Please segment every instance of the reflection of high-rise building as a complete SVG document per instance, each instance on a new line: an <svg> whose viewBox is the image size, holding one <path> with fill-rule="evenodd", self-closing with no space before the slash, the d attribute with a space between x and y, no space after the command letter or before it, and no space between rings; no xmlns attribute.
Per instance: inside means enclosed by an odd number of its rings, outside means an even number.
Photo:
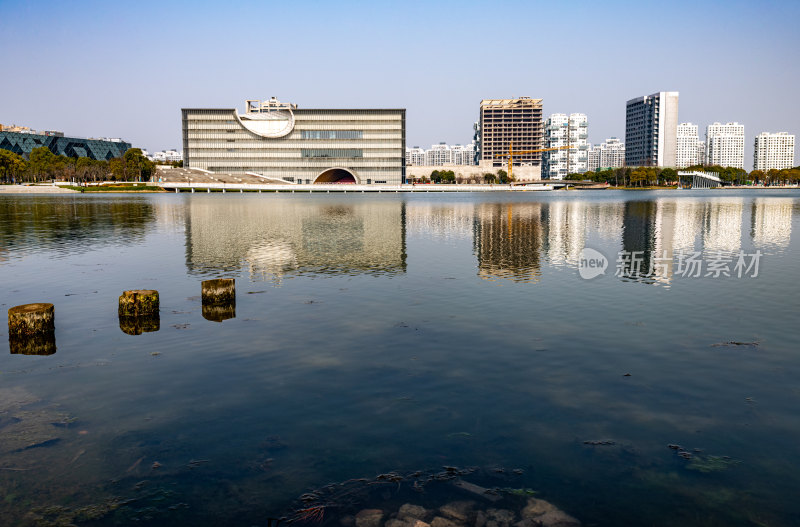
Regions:
<svg viewBox="0 0 800 527"><path fill-rule="evenodd" d="M185 207L183 201L163 200L153 201L154 220L160 230L168 230L171 232L177 232L182 230L185 223Z"/></svg>
<svg viewBox="0 0 800 527"><path fill-rule="evenodd" d="M317 202L289 200L277 200L266 205L259 199L247 200L221 201L201 198L188 201L186 214L187 264L190 270L198 272L248 268L255 275L264 274L279 278L285 274L299 273L323 274L327 273L390 274L405 272L406 261L405 244L405 203L397 201L355 203L334 201Z"/></svg>
<svg viewBox="0 0 800 527"><path fill-rule="evenodd" d="M791 235L794 200L790 198L757 198L752 202L751 219L751 235L755 246L759 248L772 246L782 248L788 247Z"/></svg>
<svg viewBox="0 0 800 527"><path fill-rule="evenodd" d="M675 239L676 205L675 201L669 201L662 199L655 201L655 222L654 237L652 247L653 255L652 268L645 271L649 274L652 271L651 277L655 280L662 282L669 282L672 276L673 270L671 263L674 257L675 243ZM656 265L660 259L660 263L669 262L667 265Z"/></svg>
<svg viewBox="0 0 800 527"><path fill-rule="evenodd" d="M674 225L673 246L674 251L683 251L684 255L694 251L697 238L702 229L704 210L703 204L699 201L683 198L674 201L674 212L675 216L673 224Z"/></svg>
<svg viewBox="0 0 800 527"><path fill-rule="evenodd" d="M621 237L625 212L624 203L620 202L611 202L607 203L594 203L586 208L586 224L589 231L595 233L604 239L618 241Z"/></svg>
<svg viewBox="0 0 800 527"><path fill-rule="evenodd" d="M653 256L660 257L660 255L654 255L656 228L656 215L657 207L654 201L627 201L625 205L625 214L622 240L623 250L626 254L631 256L629 264L625 269L628 275L635 277L649 273Z"/></svg>
<svg viewBox="0 0 800 527"><path fill-rule="evenodd" d="M699 202L686 199L669 200L665 199L658 199L655 203L655 215L653 232L651 266L647 271L653 280L663 283L668 283L673 276L674 264L682 254L684 259L694 252L695 240L701 228L704 209Z"/></svg>
<svg viewBox="0 0 800 527"><path fill-rule="evenodd" d="M540 274L540 254L542 243L541 203L487 203L476 206L474 225L474 248L478 261L479 277L489 279L507 279L518 282L537 281Z"/></svg>
<svg viewBox="0 0 800 527"><path fill-rule="evenodd" d="M719 200L710 200L705 203L705 210L703 230L703 248L706 253L728 253L740 251L741 243L741 233L743 210L743 200L739 198L727 198L723 201Z"/></svg>
<svg viewBox="0 0 800 527"><path fill-rule="evenodd" d="M421 202L410 202L406 208L407 233L412 234L417 234L443 238L456 238L460 239L471 238L473 234L474 204L470 203L460 203L443 205Z"/></svg>
<svg viewBox="0 0 800 527"><path fill-rule="evenodd" d="M545 208L543 216L546 227L545 249L550 263L557 265L563 264L576 265L580 254L585 245L586 219L586 203L581 201L553 201Z"/></svg>

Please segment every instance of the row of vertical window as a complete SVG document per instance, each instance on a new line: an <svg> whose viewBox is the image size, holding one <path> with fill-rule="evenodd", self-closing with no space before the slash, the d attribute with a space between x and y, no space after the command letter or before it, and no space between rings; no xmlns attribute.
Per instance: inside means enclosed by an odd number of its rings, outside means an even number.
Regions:
<svg viewBox="0 0 800 527"><path fill-rule="evenodd" d="M333 139L363 139L363 131L359 130L301 130L301 139L324 139L328 140Z"/></svg>
<svg viewBox="0 0 800 527"><path fill-rule="evenodd" d="M363 158L363 149L301 149L301 156L305 158Z"/></svg>

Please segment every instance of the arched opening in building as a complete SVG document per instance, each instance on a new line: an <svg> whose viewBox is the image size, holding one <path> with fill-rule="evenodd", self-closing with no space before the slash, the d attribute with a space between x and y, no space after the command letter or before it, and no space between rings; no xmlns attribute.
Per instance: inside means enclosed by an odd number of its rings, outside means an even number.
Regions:
<svg viewBox="0 0 800 527"><path fill-rule="evenodd" d="M332 168L326 170L319 175L314 181L315 184L323 183L346 184L353 184L357 183L356 177L348 170L340 168Z"/></svg>

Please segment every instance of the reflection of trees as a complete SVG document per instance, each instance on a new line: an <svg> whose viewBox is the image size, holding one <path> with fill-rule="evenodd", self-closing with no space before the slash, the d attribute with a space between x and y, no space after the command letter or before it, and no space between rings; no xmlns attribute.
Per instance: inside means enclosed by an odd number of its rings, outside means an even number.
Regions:
<svg viewBox="0 0 800 527"><path fill-rule="evenodd" d="M55 251L57 256L64 256L106 244L112 245L132 243L141 239L155 219L154 207L148 199L110 199L91 196L59 197L47 197L35 196L0 200L0 246L18 255L28 252Z"/></svg>
<svg viewBox="0 0 800 527"><path fill-rule="evenodd" d="M405 204L401 201L357 203L338 203L298 198L267 198L223 200L198 196L188 201L186 214L187 264L190 271L203 273L248 268L253 275L268 275L277 278L289 273L315 273L391 274L405 271Z"/></svg>
<svg viewBox="0 0 800 527"><path fill-rule="evenodd" d="M476 209L474 224L474 249L478 259L479 276L483 278L501 278L521 282L538 280L540 273L540 254L542 243L541 204L495 204L479 204Z"/></svg>

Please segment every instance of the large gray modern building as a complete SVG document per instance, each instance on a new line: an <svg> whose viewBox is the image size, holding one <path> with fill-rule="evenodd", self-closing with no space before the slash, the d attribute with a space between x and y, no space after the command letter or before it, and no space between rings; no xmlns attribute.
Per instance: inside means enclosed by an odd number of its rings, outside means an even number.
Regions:
<svg viewBox="0 0 800 527"><path fill-rule="evenodd" d="M405 109L300 109L294 104L278 102L274 97L268 101L248 100L243 115L235 109L182 109L184 167L231 174L253 174L264 178L300 183L377 183L400 184L405 180Z"/></svg>
<svg viewBox="0 0 800 527"><path fill-rule="evenodd" d="M660 92L647 96L639 97L627 101L626 108L626 114L625 161L627 166L657 166L674 167L676 163L678 112L679 92Z"/></svg>

